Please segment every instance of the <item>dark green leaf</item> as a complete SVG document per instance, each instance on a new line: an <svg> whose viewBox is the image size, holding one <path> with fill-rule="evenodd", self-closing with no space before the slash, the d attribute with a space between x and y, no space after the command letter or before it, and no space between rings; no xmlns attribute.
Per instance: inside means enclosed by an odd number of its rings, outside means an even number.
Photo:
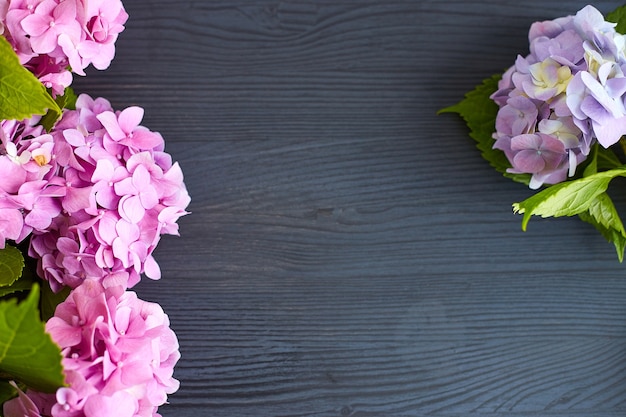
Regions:
<svg viewBox="0 0 626 417"><path fill-rule="evenodd" d="M17 390L11 385L10 385L8 381L0 381L0 405L3 403L17 396ZM0 414L2 411L2 407L0 406Z"/></svg>
<svg viewBox="0 0 626 417"><path fill-rule="evenodd" d="M59 348L45 331L44 324L40 321L38 308L39 294L39 286L35 284L26 300L17 305L16 299L0 302L0 374L9 375L13 379L21 381L29 387L41 392L53 392L64 383L63 369L61 363L61 353Z"/></svg>
<svg viewBox="0 0 626 417"><path fill-rule="evenodd" d="M498 89L498 82L502 75L495 75L490 78L484 80L482 84L478 86L472 91L466 94L464 99L455 105L440 110L439 113L458 113L465 121L470 131L470 136L475 140L482 155L495 169L507 177L524 184L528 184L530 180L530 174L514 174L506 171L512 166L503 152L497 149L493 149L493 145L495 141L492 136L495 131L495 121L498 110L498 106L489 96Z"/></svg>
<svg viewBox="0 0 626 417"><path fill-rule="evenodd" d="M63 96L56 96L55 101L60 109L75 109L77 97L71 87L67 87L64 92ZM56 122L61 116L61 113L54 109L50 109L41 120L40 123L47 131L50 131Z"/></svg>
<svg viewBox="0 0 626 417"><path fill-rule="evenodd" d="M626 34L626 4L625 6L621 6L606 16L606 20L610 22L617 23L615 30L621 34Z"/></svg>
<svg viewBox="0 0 626 417"><path fill-rule="evenodd" d="M4 297L8 295L20 292L29 291L33 284L33 280L22 277L16 281L11 285L7 287L0 287L0 298Z"/></svg>
<svg viewBox="0 0 626 417"><path fill-rule="evenodd" d="M520 203L513 204L514 212L523 214L522 229L526 230L527 223L532 215L539 215L543 217L548 217L573 216L584 212L590 209L595 199L607 189L610 181L617 176L626 176L626 168L621 168L597 173L586 177L553 185L534 195Z"/></svg>
<svg viewBox="0 0 626 417"><path fill-rule="evenodd" d="M7 244L4 249L0 249L0 288L10 286L21 276L24 265L24 259L22 253L16 248Z"/></svg>
<svg viewBox="0 0 626 417"><path fill-rule="evenodd" d="M43 282L42 286L40 306L41 314L41 318L44 322L51 318L54 314L57 305L64 301L70 293L70 287L65 287L60 291L58 293L54 293L47 282Z"/></svg>
<svg viewBox="0 0 626 417"><path fill-rule="evenodd" d="M49 109L56 111L60 114L60 110L41 82L31 73L21 65L18 58L10 44L4 37L0 36L0 119L7 119L22 120L30 117L35 114L42 115Z"/></svg>

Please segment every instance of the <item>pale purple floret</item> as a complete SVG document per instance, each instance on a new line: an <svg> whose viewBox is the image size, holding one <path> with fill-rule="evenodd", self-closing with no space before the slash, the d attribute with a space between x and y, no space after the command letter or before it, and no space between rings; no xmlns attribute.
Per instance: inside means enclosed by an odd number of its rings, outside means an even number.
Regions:
<svg viewBox="0 0 626 417"><path fill-rule="evenodd" d="M515 96L508 99L505 105L500 109L496 123L496 129L499 135L514 136L534 131L535 126L537 122L538 112L536 104L530 99L524 96Z"/></svg>
<svg viewBox="0 0 626 417"><path fill-rule="evenodd" d="M565 174L568 169L568 157L563 142L552 136L541 133L527 134L517 136L511 139L510 147L514 154L513 160L514 170L511 172L531 173L536 181L540 179L555 178L565 178Z"/></svg>
<svg viewBox="0 0 626 417"><path fill-rule="evenodd" d="M576 75L568 87L567 103L578 124L587 120L591 121L594 135L600 144L606 148L617 142L626 132L626 109L624 105L624 95L626 91L626 79L623 74L617 77L609 78L613 74L621 71L614 63L606 62L599 68L597 78L585 70Z"/></svg>
<svg viewBox="0 0 626 417"><path fill-rule="evenodd" d="M614 23L606 22L601 13L591 6L586 6L573 16L533 24L529 32L530 53L527 57L518 56L514 66L505 72L498 89L491 97L500 107L497 117L494 148L503 150L512 166L509 172L531 174L530 187L537 188L544 184L553 184L574 175L578 164L584 161L595 141L606 147L613 145L626 133L626 58L625 53L626 37L616 32Z"/></svg>

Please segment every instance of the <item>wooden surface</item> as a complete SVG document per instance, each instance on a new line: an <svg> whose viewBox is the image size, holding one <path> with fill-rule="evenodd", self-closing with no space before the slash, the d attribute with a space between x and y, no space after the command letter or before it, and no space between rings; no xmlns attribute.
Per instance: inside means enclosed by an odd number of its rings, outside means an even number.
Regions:
<svg viewBox="0 0 626 417"><path fill-rule="evenodd" d="M517 53L527 54L527 31L530 23L576 12L586 1L527 0L439 1L399 0L320 1L206 0L202 1L126 0L126 7L131 17L117 44L117 57L109 70L76 80L77 91L108 97L118 109L135 104L146 107L145 125L164 134L169 152L181 163L192 198L191 215L181 220L181 238L166 237L156 253L165 277L159 282L143 282L136 288L141 298L162 303L180 340L182 356L176 372L182 387L160 411L164 417L367 416L611 416L626 416L626 266L618 263L613 248L592 228L576 219L532 220L525 234L510 204L531 195L525 187L501 177L481 159L462 122L453 115L435 116L437 109L454 103L484 78L511 66ZM620 1L594 3L604 13L620 5Z"/></svg>

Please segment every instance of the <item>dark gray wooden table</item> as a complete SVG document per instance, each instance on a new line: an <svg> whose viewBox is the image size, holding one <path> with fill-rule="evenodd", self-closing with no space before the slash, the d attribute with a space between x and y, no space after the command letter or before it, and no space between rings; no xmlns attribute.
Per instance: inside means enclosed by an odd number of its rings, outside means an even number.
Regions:
<svg viewBox="0 0 626 417"><path fill-rule="evenodd" d="M510 204L531 195L525 187L501 177L481 159L460 119L452 115L435 116L437 109L454 103L484 78L511 65L517 53L527 54L527 31L530 23L577 12L586 1L526 0L441 1L397 0L320 1L208 0L198 1L126 0L126 7L131 17L117 44L117 57L109 70L76 81L77 91L108 97L117 108L137 104L146 108L145 125L164 134L169 152L181 163L192 198L191 215L181 220L181 238L165 238L156 253L164 274L160 282L144 282L137 287L140 297L162 303L180 340L182 356L176 371L182 387L161 410L163 417L368 416L626 416L626 266L618 263L613 248L591 227L576 219L532 220L525 234ZM620 5L619 1L598 1L595 6L605 13Z"/></svg>

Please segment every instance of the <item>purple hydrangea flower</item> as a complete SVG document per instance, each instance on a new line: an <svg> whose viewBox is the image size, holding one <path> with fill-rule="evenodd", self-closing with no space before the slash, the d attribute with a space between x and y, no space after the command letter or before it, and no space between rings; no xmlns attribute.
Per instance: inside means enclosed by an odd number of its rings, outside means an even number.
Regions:
<svg viewBox="0 0 626 417"><path fill-rule="evenodd" d="M533 24L529 32L530 53L527 57L518 56L514 66L505 72L496 92L491 96L500 108L497 116L494 148L503 150L512 166L510 172L531 174L530 188L562 181L575 174L576 166L583 161L596 141L606 148L614 144L626 133L626 37L616 32L614 23L606 22L600 12L591 6L586 6L573 16Z"/></svg>

